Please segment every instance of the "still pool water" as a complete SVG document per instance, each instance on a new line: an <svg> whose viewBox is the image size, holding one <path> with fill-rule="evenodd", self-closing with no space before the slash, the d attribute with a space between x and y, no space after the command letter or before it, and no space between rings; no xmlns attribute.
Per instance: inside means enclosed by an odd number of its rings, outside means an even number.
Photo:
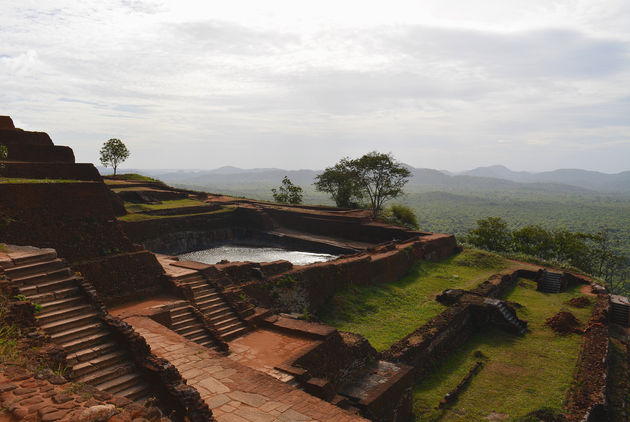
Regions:
<svg viewBox="0 0 630 422"><path fill-rule="evenodd" d="M260 248L236 246L222 246L215 248L197 251L185 254L179 255L180 260L188 260L200 262L208 264L215 264L224 259L233 262L241 261L262 262L270 262L278 260L285 260L290 262L295 265L305 265L314 263L328 261L337 258L337 256L323 253L314 253L298 251L293 251L277 248L264 247Z"/></svg>

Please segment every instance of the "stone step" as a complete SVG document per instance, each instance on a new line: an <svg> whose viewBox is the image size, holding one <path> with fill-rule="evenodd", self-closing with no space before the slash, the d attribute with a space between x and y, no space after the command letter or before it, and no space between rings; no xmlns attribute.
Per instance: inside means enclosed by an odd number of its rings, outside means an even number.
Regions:
<svg viewBox="0 0 630 422"><path fill-rule="evenodd" d="M224 305L220 307L217 307L213 310L210 312L204 312L204 314L207 318L211 320L215 318L217 318L224 315L232 314L233 310L228 306Z"/></svg>
<svg viewBox="0 0 630 422"><path fill-rule="evenodd" d="M200 280L188 282L186 282L183 284L192 288L199 286L207 286L207 283L205 279L200 279Z"/></svg>
<svg viewBox="0 0 630 422"><path fill-rule="evenodd" d="M48 272L42 272L29 275L24 277L16 278L11 279L17 284L26 285L32 285L44 280L49 280L49 281L60 278L66 278L72 275L72 271L68 267L64 267Z"/></svg>
<svg viewBox="0 0 630 422"><path fill-rule="evenodd" d="M86 302L86 298L77 294L72 296L59 299L53 297L53 300L48 300L44 302L39 302L35 300L28 298L31 300L42 305L42 310L39 316L46 315L54 311L75 307L81 304ZM46 299L44 295L43 299Z"/></svg>
<svg viewBox="0 0 630 422"><path fill-rule="evenodd" d="M206 294L205 294L197 296L198 295L195 295L195 299L197 303L199 303L209 299L220 298L220 296L218 293L214 292Z"/></svg>
<svg viewBox="0 0 630 422"><path fill-rule="evenodd" d="M198 342L198 343L203 346L207 348L213 349L217 350L215 349L217 348L214 340L209 336L208 335L207 339Z"/></svg>
<svg viewBox="0 0 630 422"><path fill-rule="evenodd" d="M119 347L117 343L113 342L102 342L91 345L87 345L87 346L67 355L67 361L69 365L74 365L78 363L93 359L105 354L109 353L115 350ZM107 338L103 338L102 341L107 340Z"/></svg>
<svg viewBox="0 0 630 422"><path fill-rule="evenodd" d="M198 306L200 310L204 311L218 304L222 304L226 302L220 297L216 297L211 299L207 299L201 302L197 302L197 306Z"/></svg>
<svg viewBox="0 0 630 422"><path fill-rule="evenodd" d="M73 373L76 377L81 377L89 374L99 369L116 365L124 361L127 357L125 353L121 351L112 351L112 352L104 354L86 361L74 365L72 369Z"/></svg>
<svg viewBox="0 0 630 422"><path fill-rule="evenodd" d="M115 380L124 376L129 376L138 377L134 370L135 369L131 363L125 363L123 364L104 368L93 372L85 376L77 377L75 381L95 386L96 388L107 390L102 386L110 387L117 384ZM113 381L111 385L107 383Z"/></svg>
<svg viewBox="0 0 630 422"><path fill-rule="evenodd" d="M197 281L205 281L205 277L198 273L193 273L195 274L191 274L175 277L173 277L174 281L175 281L182 284L186 284Z"/></svg>
<svg viewBox="0 0 630 422"><path fill-rule="evenodd" d="M222 327L217 328L217 331L223 336L224 334L236 329L240 327L244 327L245 325L239 321L236 321L229 324L221 326Z"/></svg>
<svg viewBox="0 0 630 422"><path fill-rule="evenodd" d="M206 329L202 326L197 326L199 327L194 327L194 328L183 333L178 333L189 339L190 339L196 336L202 335L206 335L207 333Z"/></svg>
<svg viewBox="0 0 630 422"><path fill-rule="evenodd" d="M49 281L30 286L26 286L19 289L25 296L29 296L34 295L40 293L44 293L62 289L67 288L76 287L81 279L75 276L70 277L52 281Z"/></svg>
<svg viewBox="0 0 630 422"><path fill-rule="evenodd" d="M216 292L212 289L208 287L200 287L198 288L193 290L193 294L195 298L196 299L202 296L206 296L214 293Z"/></svg>
<svg viewBox="0 0 630 422"><path fill-rule="evenodd" d="M45 307L49 303L59 300L72 298L81 297L81 301L85 299L80 295L79 287L71 287L69 288L64 288L57 290L50 291L45 293L40 293L28 296L27 297L28 300L38 303Z"/></svg>
<svg viewBox="0 0 630 422"><path fill-rule="evenodd" d="M64 307L63 309L49 309L43 308L41 312L36 316L38 323L43 326L50 324L54 322L65 318L65 319L83 314L92 312L92 307L88 304L84 302L77 305Z"/></svg>
<svg viewBox="0 0 630 422"><path fill-rule="evenodd" d="M187 326L190 324L196 323L198 322L197 318L193 315L190 315L188 318L180 320L174 323L172 323L170 328L175 331L179 331L178 330Z"/></svg>
<svg viewBox="0 0 630 422"><path fill-rule="evenodd" d="M174 325L191 318L195 318L194 313L190 309L190 307L186 313L181 313L177 315L172 316L174 315L171 314L171 324Z"/></svg>
<svg viewBox="0 0 630 422"><path fill-rule="evenodd" d="M61 259L57 258L52 260L25 265L8 268L4 270L6 276L11 279L19 278L23 278L30 275L41 273L46 273L51 272L55 270L67 267L66 263Z"/></svg>
<svg viewBox="0 0 630 422"><path fill-rule="evenodd" d="M180 317L184 315L186 315L191 312L190 307L192 305L187 305L185 306L176 308L172 308L170 311L172 321L174 317Z"/></svg>
<svg viewBox="0 0 630 422"><path fill-rule="evenodd" d="M243 334L244 334L248 331L248 327L246 326L242 326L226 332L222 333L221 332L221 337L226 341L230 341L238 337Z"/></svg>
<svg viewBox="0 0 630 422"><path fill-rule="evenodd" d="M96 348L101 344L110 340L110 333L101 326L97 330L87 334L78 338L70 339L63 342L56 342L63 347L70 353L78 353L87 349Z"/></svg>
<svg viewBox="0 0 630 422"><path fill-rule="evenodd" d="M202 323L196 321L193 323L191 323L174 331L181 335L186 335L192 332L195 332L201 330L205 330L205 328Z"/></svg>
<svg viewBox="0 0 630 422"><path fill-rule="evenodd" d="M238 317L236 316L230 316L232 317L221 319L211 320L211 322L215 328L219 330L223 328L221 327L228 326L237 322L240 322Z"/></svg>
<svg viewBox="0 0 630 422"><path fill-rule="evenodd" d="M250 307L245 309L241 311L241 316L244 318L249 316L255 313L255 306L250 306Z"/></svg>
<svg viewBox="0 0 630 422"><path fill-rule="evenodd" d="M48 261L53 260L57 258L57 252L53 249L48 248L44 248L37 251L35 251L31 254L20 257L14 258L12 259L15 266L20 266L27 265L39 262Z"/></svg>
<svg viewBox="0 0 630 422"><path fill-rule="evenodd" d="M72 317L58 320L46 324L40 325L43 330L51 335L57 333L62 332L69 329L84 326L86 326L99 321L97 313L92 311L90 312L84 312L83 313Z"/></svg>
<svg viewBox="0 0 630 422"><path fill-rule="evenodd" d="M126 389L115 392L115 395L122 396L139 403L143 403L147 401L151 396L151 389L149 385L142 381L141 381Z"/></svg>
<svg viewBox="0 0 630 422"><path fill-rule="evenodd" d="M77 327L74 327L67 330L61 331L51 335L51 339L57 344L70 343L74 340L78 340L85 337L98 333L100 331L104 331L104 327L101 321L94 323ZM73 351L72 349L68 349L69 351Z"/></svg>
<svg viewBox="0 0 630 422"><path fill-rule="evenodd" d="M189 340L199 344L206 342L212 339L204 329L204 332L194 335L196 336L185 337Z"/></svg>
<svg viewBox="0 0 630 422"><path fill-rule="evenodd" d="M191 289L194 292L207 289L213 290L214 289L210 286L208 284L204 279L203 281L195 282L194 284L192 283L187 284Z"/></svg>

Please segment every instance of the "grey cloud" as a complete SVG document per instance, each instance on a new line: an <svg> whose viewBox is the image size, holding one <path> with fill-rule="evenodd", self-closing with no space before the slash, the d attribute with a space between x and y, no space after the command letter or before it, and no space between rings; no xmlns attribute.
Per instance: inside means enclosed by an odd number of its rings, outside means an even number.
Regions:
<svg viewBox="0 0 630 422"><path fill-rule="evenodd" d="M280 51L300 42L300 36L271 30L267 31L252 29L245 26L219 21L198 21L174 25L172 29L174 36L184 43L193 43L193 48L201 48L205 50L217 51L225 54L240 55L262 55Z"/></svg>
<svg viewBox="0 0 630 422"><path fill-rule="evenodd" d="M381 42L380 48L412 56L419 60L446 59L463 61L472 66L480 66L492 73L522 77L552 77L585 78L602 77L628 68L630 63L630 50L628 44L618 40L593 38L577 31L553 29L506 34L468 30L436 28L414 26L391 31Z"/></svg>

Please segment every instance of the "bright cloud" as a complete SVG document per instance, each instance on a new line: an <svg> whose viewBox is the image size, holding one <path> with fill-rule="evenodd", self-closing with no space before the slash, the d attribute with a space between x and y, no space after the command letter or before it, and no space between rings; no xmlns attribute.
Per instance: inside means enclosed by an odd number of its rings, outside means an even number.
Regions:
<svg viewBox="0 0 630 422"><path fill-rule="evenodd" d="M211 168L229 164L245 167L323 168L344 155L358 155L374 149L389 151L411 165L455 170L500 163L518 170L544 170L562 167L579 167L612 172L628 170L630 117L630 3L625 0L590 1L586 0L489 0L472 3L464 0L367 2L361 1L238 1L224 2L123 0L91 2L24 0L4 7L0 19L0 112L13 116L27 129L47 130L58 144L72 145L79 160L96 162L101 143L112 136L125 140L132 152L128 166L144 168Z"/></svg>

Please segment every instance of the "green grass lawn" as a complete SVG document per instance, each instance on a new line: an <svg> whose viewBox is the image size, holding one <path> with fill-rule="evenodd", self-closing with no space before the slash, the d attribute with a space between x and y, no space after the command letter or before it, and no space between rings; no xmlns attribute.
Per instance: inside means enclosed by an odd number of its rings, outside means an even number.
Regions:
<svg viewBox="0 0 630 422"><path fill-rule="evenodd" d="M125 202L125 209L130 213L135 213L154 210L166 209L179 208L209 205L205 203L206 202L190 199L182 199L178 200L173 200L163 201L159 204L148 204Z"/></svg>
<svg viewBox="0 0 630 422"><path fill-rule="evenodd" d="M546 294L536 291L536 285L533 281L521 279L518 285L509 292L504 299L521 304L523 308L517 310L519 318L529 321L529 331L523 338L509 334L499 328L489 327L477 334L462 347L446 359L434 373L416 386L414 394L414 410L418 421L480 421L493 412L509 415L512 420L542 407L561 409L573 376L582 338L580 334L559 335L544 325L545 320L561 310L569 310L584 324L589 320L592 307L578 309L565 304L569 299L581 295L578 285L561 294ZM450 407L442 411L434 410L440 400L458 384L478 359L473 354L478 351L485 355L485 365L472 380L468 387Z"/></svg>
<svg viewBox="0 0 630 422"><path fill-rule="evenodd" d="M352 286L338 293L323 306L318 313L319 318L324 322L341 330L360 334L366 337L375 348L380 351L387 349L394 343L409 334L446 308L434 300L435 296L447 288L457 288L470 289L489 278L493 274L510 266L511 262L496 255L471 249L439 262L429 262L423 261L413 268L409 274L398 281L393 283L367 286Z"/></svg>
<svg viewBox="0 0 630 422"><path fill-rule="evenodd" d="M127 174L120 174L116 175L115 178L124 181L148 182L152 182L163 183L161 180L142 175L134 173L129 173ZM105 179L105 184L116 184L116 180L109 179ZM113 176L109 175L108 177L115 177Z"/></svg>
<svg viewBox="0 0 630 422"><path fill-rule="evenodd" d="M220 209L208 212L187 214L181 214L169 216L151 215L139 213L134 213L128 214L124 216L118 217L118 221L133 222L156 219L163 219L185 217L200 215L220 214L234 211L237 208L228 206L225 206Z"/></svg>

